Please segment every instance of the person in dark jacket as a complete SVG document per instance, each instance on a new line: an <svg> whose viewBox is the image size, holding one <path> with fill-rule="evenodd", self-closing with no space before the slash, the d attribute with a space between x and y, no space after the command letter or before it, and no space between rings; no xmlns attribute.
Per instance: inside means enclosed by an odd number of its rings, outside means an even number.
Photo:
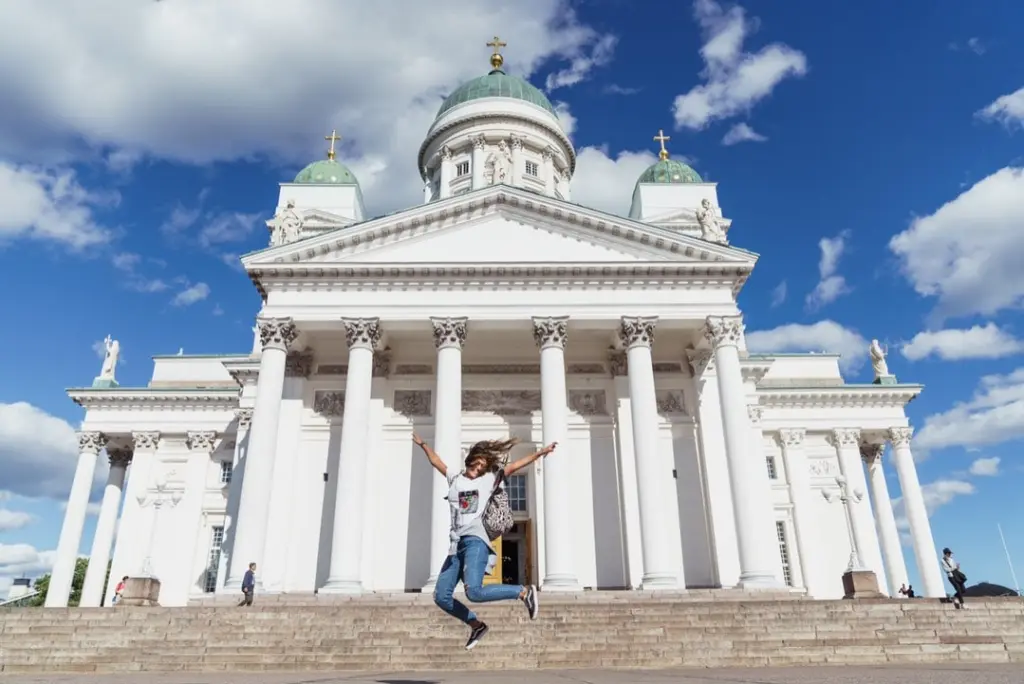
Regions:
<svg viewBox="0 0 1024 684"><path fill-rule="evenodd" d="M251 606L253 601L254 588L255 584L255 579L256 563L254 562L249 564L248 569L244 575L241 586L243 597L242 601L237 605L242 606Z"/></svg>

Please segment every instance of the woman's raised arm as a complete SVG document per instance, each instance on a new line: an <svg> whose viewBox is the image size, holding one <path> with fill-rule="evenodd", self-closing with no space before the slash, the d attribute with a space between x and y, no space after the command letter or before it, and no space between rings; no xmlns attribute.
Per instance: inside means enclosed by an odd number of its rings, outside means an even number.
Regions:
<svg viewBox="0 0 1024 684"><path fill-rule="evenodd" d="M504 471L505 477L510 476L516 472L554 451L558 443L552 443L538 451L505 466Z"/></svg>
<svg viewBox="0 0 1024 684"><path fill-rule="evenodd" d="M419 436L414 433L412 437L413 442L423 450L432 466L443 476L447 476L447 467L443 460L439 457L433 449L422 440Z"/></svg>

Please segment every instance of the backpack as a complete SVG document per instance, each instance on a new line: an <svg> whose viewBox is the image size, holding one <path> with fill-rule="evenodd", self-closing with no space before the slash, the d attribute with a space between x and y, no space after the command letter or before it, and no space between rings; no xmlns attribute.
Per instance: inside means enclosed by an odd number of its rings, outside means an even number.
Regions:
<svg viewBox="0 0 1024 684"><path fill-rule="evenodd" d="M483 513L482 520L484 528L490 540L495 540L511 530L515 524L508 494L503 484L505 479L504 469L498 471L493 493Z"/></svg>

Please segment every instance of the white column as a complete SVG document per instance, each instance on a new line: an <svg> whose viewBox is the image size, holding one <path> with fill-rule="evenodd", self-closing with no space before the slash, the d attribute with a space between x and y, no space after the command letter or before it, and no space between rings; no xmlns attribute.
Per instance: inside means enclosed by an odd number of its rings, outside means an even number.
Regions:
<svg viewBox="0 0 1024 684"><path fill-rule="evenodd" d="M96 525L89 563L86 573L79 605L83 607L99 607L102 602L106 572L121 502L127 466L132 456L131 450L108 448L109 472Z"/></svg>
<svg viewBox="0 0 1024 684"><path fill-rule="evenodd" d="M623 317L619 329L619 336L627 352L628 377L640 514L643 567L642 589L680 589L681 568L674 567L661 493L664 479L672 475L660 466L658 454L658 421L652 355L656 317Z"/></svg>
<svg viewBox="0 0 1024 684"><path fill-rule="evenodd" d="M570 200L571 191L570 193L571 177L568 168L559 171L558 175L560 180L560 191L563 200L568 201Z"/></svg>
<svg viewBox="0 0 1024 684"><path fill-rule="evenodd" d="M546 194L553 197L555 194L555 171L553 163L553 158L554 150L549 147L542 151L542 166L541 170L542 176L545 186L545 190Z"/></svg>
<svg viewBox="0 0 1024 684"><path fill-rule="evenodd" d="M186 469L185 493L183 505L184 511L178 517L177 522L181 530L191 530L193 535L190 545L182 547L182 554L190 554L187 567L190 567L191 582L185 591L186 595L203 593L205 582L205 572L208 566L206 558L208 554L210 538L209 532L204 523L205 514L203 510L210 473L211 457L217 446L217 433L213 431L187 431L185 442L190 453ZM204 559L200 563L199 556Z"/></svg>
<svg viewBox="0 0 1024 684"><path fill-rule="evenodd" d="M897 526L883 467L882 458L885 444L862 444L860 448L862 457L867 467L875 510L876 526L882 547L890 595L898 597L898 589L909 581Z"/></svg>
<svg viewBox="0 0 1024 684"><path fill-rule="evenodd" d="M100 432L79 432L79 458L66 509L63 523L56 551L56 555L44 607L67 607L79 548L81 540L98 453L106 446L107 438Z"/></svg>
<svg viewBox="0 0 1024 684"><path fill-rule="evenodd" d="M250 563L255 562L259 566L263 560L269 517L269 503L272 490L280 413L288 348L298 334L291 318L275 319L257 319L260 331L262 350L252 422L243 472L237 519L231 553L229 576L225 586L231 591L238 590ZM256 591L262 591L262 576L257 570Z"/></svg>
<svg viewBox="0 0 1024 684"><path fill-rule="evenodd" d="M774 571L777 564L772 556L767 553L768 546L759 538L765 520L774 520L771 510L762 510L756 505L764 499L757 491L767 477L763 459L754 459L749 441L750 429L738 349L743 330L741 319L737 317L707 317L704 336L712 344L719 383L719 393L724 433L726 459L728 463L735 517L740 565L739 586L743 588L778 588L779 584Z"/></svg>
<svg viewBox="0 0 1024 684"><path fill-rule="evenodd" d="M523 143L522 139L514 133L511 137L511 145L512 167L510 184L518 187L521 183L521 178L524 171L523 161L522 157Z"/></svg>
<svg viewBox="0 0 1024 684"><path fill-rule="evenodd" d="M871 558L872 541L869 528L865 523L870 517L870 505L868 501L859 447L860 439L860 431L856 429L835 429L829 436L829 440L836 449L841 471L847 480L851 492L859 491L863 495L859 502L852 496L847 504L850 508L851 524L857 548L857 554L864 567L877 573L882 569L872 567Z"/></svg>
<svg viewBox="0 0 1024 684"><path fill-rule="evenodd" d="M572 457L567 441L567 393L565 371L564 350L567 339L568 317L533 318L535 341L540 349L542 431L544 444L559 443L559 449L544 462L544 527L545 573L542 585L543 591L575 591L581 589L574 569L574 544L569 495L573 487Z"/></svg>
<svg viewBox="0 0 1024 684"><path fill-rule="evenodd" d="M910 528L918 571L924 586L924 595L928 597L942 597L946 596L942 575L939 569L939 561L921 488L910 447L910 442L913 430L909 427L898 427L888 430L893 449L893 456L902 491L904 508Z"/></svg>
<svg viewBox="0 0 1024 684"><path fill-rule="evenodd" d="M815 526L814 513L811 509L811 489L807 461L803 451L803 443L807 432L801 428L779 430L778 437L793 510L793 522L794 534L801 572L808 597L813 597L823 589L817 580L811 558L818 551L812 537Z"/></svg>
<svg viewBox="0 0 1024 684"><path fill-rule="evenodd" d="M453 167L451 150L446 145L440 152L441 157L439 191L439 198L443 199L451 196L451 182L453 178Z"/></svg>
<svg viewBox="0 0 1024 684"><path fill-rule="evenodd" d="M116 532L110 576L119 579L126 575L136 574L146 550L137 540L145 538L147 518L139 501L145 495L152 470L157 459L157 451L160 441L160 434L156 432L133 432L132 437L132 460L127 472L124 500ZM111 605L116 582L108 583L105 593L105 605Z"/></svg>
<svg viewBox="0 0 1024 684"><path fill-rule="evenodd" d="M478 189L484 187L485 182L484 178L485 150L486 140L482 134L471 139L472 147L472 189ZM431 571L436 573L436 570Z"/></svg>
<svg viewBox="0 0 1024 684"><path fill-rule="evenodd" d="M429 177L424 181L423 188L423 203L425 204L429 203L432 199L432 182Z"/></svg>
<svg viewBox="0 0 1024 684"><path fill-rule="evenodd" d="M334 515L333 539L329 574L326 584L319 590L323 593L359 593L363 592L362 577L362 558L365 479L370 408L375 350L382 336L378 318L366 319L343 319L349 351L342 422L338 480L338 492Z"/></svg>
<svg viewBox="0 0 1024 684"><path fill-rule="evenodd" d="M462 378L462 350L467 338L467 318L431 318L434 342L437 349L437 367L436 371L434 449L452 472L458 472L462 466L461 450ZM428 580L422 591L426 593L433 591L439 571L449 552L450 543L451 510L447 497L449 489L446 477L432 469L430 560Z"/></svg>

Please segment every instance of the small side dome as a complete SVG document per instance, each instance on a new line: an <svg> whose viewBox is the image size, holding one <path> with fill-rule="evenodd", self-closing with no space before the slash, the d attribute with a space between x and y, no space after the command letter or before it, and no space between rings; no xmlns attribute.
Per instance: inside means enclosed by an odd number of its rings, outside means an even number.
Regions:
<svg viewBox="0 0 1024 684"><path fill-rule="evenodd" d="M637 185L642 183L671 184L701 183L705 182L696 171L686 164L669 158L669 154L664 143L672 138L664 135L663 130L659 130L659 134L652 139L660 144L659 161L647 168L638 178Z"/></svg>
<svg viewBox="0 0 1024 684"><path fill-rule="evenodd" d="M336 159L335 144L340 138L334 130L330 136L325 136L325 140L330 141L330 147L327 153L327 159L318 160L308 165L297 174L293 182L297 184L326 185L358 185L358 181L352 172L343 164Z"/></svg>

